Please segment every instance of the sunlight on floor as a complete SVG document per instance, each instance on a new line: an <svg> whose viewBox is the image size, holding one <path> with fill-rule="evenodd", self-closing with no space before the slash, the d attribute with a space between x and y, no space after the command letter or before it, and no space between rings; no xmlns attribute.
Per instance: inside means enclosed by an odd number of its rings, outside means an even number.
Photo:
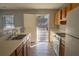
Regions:
<svg viewBox="0 0 79 59"><path fill-rule="evenodd" d="M40 42L36 43L32 43L32 45L30 47L30 56L54 56L54 54L55 56L54 51L52 47L52 44L48 42Z"/></svg>
<svg viewBox="0 0 79 59"><path fill-rule="evenodd" d="M41 44L45 44L43 43L36 43L35 45L31 45L30 48L36 47L37 46Z"/></svg>

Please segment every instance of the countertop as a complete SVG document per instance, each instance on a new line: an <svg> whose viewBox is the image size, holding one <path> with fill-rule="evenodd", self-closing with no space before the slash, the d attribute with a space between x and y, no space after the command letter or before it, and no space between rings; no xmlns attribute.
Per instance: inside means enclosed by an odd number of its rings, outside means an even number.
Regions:
<svg viewBox="0 0 79 59"><path fill-rule="evenodd" d="M0 45L0 56L10 56L12 52L14 52L17 47L25 40L27 41L27 39L24 39L25 37L29 36L27 34L23 39L22 39L18 40L8 40L4 39L6 40L2 39L1 38Z"/></svg>
<svg viewBox="0 0 79 59"><path fill-rule="evenodd" d="M55 34L54 35L57 33L65 33L66 35L66 33L57 29L52 29L54 30L50 30L51 34ZM61 37L62 43L65 44L65 37Z"/></svg>

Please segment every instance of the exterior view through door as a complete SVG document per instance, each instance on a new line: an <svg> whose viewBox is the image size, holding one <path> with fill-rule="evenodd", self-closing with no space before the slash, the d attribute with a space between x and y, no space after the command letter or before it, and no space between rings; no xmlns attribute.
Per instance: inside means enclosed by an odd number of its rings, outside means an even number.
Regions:
<svg viewBox="0 0 79 59"><path fill-rule="evenodd" d="M46 14L44 15L39 15L37 18L37 28L36 26L37 34L37 42L48 42L49 41L48 38L48 28L49 16L50 15Z"/></svg>

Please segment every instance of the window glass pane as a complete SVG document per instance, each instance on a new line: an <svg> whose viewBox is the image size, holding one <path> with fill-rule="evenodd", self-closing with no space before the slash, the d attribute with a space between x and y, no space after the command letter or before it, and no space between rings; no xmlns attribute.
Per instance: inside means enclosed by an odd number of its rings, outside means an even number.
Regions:
<svg viewBox="0 0 79 59"><path fill-rule="evenodd" d="M4 30L7 30L15 28L14 27L14 16L12 15L5 15L3 16L4 24Z"/></svg>

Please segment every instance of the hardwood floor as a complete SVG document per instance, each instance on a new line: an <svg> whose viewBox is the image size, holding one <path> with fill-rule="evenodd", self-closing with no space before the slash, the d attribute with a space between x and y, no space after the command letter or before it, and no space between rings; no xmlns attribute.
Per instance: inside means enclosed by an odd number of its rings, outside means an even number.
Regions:
<svg viewBox="0 0 79 59"><path fill-rule="evenodd" d="M32 43L32 45L30 47L29 56L55 56L53 49L53 47L51 43L45 42L40 42L36 43Z"/></svg>
<svg viewBox="0 0 79 59"><path fill-rule="evenodd" d="M29 56L55 56L53 48L53 43L49 43L48 40L48 30L45 28L37 28L37 43L33 43L33 41L30 46L29 52Z"/></svg>

